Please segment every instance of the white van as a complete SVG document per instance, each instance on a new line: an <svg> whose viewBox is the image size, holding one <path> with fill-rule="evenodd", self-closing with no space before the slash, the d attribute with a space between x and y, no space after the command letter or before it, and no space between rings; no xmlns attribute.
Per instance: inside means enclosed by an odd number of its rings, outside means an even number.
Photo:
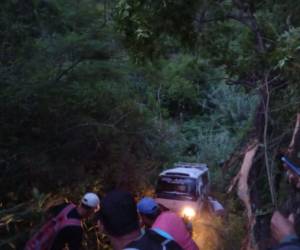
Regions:
<svg viewBox="0 0 300 250"><path fill-rule="evenodd" d="M176 163L173 168L164 171L160 174L157 182L156 191L156 201L163 206L179 214L184 217L191 219L200 211L201 204L205 196L207 196L209 189L209 173L208 169L207 164L197 163Z"/></svg>

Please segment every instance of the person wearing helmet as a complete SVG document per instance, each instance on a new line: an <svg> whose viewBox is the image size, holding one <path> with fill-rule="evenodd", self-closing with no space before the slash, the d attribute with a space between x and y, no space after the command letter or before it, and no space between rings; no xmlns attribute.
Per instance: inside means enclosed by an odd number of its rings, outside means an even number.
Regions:
<svg viewBox="0 0 300 250"><path fill-rule="evenodd" d="M56 206L50 208L48 212L52 215L51 219L43 225L43 227L26 243L25 250L62 250L67 246L69 250L77 250L81 248L82 236L83 236L82 221L86 219L92 215L99 210L100 205L100 201L98 196L94 193L86 193L82 198L79 204L75 205L72 203L63 203Z"/></svg>
<svg viewBox="0 0 300 250"><path fill-rule="evenodd" d="M169 239L173 239L176 242L185 250L199 250L199 248L196 244L192 238L190 233L189 233L185 224L182 218L175 213L171 211L161 211L158 203L153 199L149 197L145 197L139 201L137 205L137 209L146 228L150 228L159 234Z"/></svg>

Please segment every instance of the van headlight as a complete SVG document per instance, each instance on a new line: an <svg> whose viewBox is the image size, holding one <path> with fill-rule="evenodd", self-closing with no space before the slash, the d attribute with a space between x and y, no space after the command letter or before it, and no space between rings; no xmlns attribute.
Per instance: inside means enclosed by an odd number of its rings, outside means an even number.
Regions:
<svg viewBox="0 0 300 250"><path fill-rule="evenodd" d="M195 210L193 208L189 207L185 207L182 211L182 217L186 218L190 220L194 218L196 214Z"/></svg>

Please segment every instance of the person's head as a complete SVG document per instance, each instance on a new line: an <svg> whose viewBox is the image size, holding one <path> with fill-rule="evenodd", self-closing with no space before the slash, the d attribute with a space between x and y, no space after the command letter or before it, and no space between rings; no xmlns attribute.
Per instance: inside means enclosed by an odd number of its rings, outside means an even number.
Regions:
<svg viewBox="0 0 300 250"><path fill-rule="evenodd" d="M77 210L81 216L83 218L87 218L89 217L97 211L99 210L100 204L100 200L98 196L94 193L89 193L91 192L87 193L83 196L79 205L77 208Z"/></svg>
<svg viewBox="0 0 300 250"><path fill-rule="evenodd" d="M116 190L110 192L102 199L101 204L101 208L99 212L99 218L104 230L109 236L116 237L121 237L132 233L136 231L139 231L140 227L139 226L137 210L135 201L133 197L129 192Z"/></svg>
<svg viewBox="0 0 300 250"><path fill-rule="evenodd" d="M140 215L142 220L146 227L151 227L154 222L160 213L161 212L159 206L155 200L149 197L145 197L139 201L137 205L137 209Z"/></svg>

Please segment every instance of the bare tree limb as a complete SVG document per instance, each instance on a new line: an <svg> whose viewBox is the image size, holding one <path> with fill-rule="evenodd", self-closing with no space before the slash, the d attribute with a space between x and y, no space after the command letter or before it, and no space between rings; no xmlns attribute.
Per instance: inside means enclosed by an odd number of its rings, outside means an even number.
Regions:
<svg viewBox="0 0 300 250"><path fill-rule="evenodd" d="M273 182L273 177L271 168L269 163L268 148L268 137L267 139L268 131L269 109L270 101L269 81L269 72L265 72L264 84L264 88L266 95L266 97L264 101L264 129L263 133L264 151L264 155L265 163L267 174L270 191L271 194L272 204L276 206L276 200Z"/></svg>
<svg viewBox="0 0 300 250"><path fill-rule="evenodd" d="M239 199L243 202L246 208L247 215L248 219L248 231L249 235L245 240L243 244L243 249L250 250L254 249L252 243L254 240L253 229L256 222L255 217L256 216L252 213L252 209L250 197L250 189L248 183L248 179L250 171L254 163L257 152L260 144L258 139L254 138L249 142L244 155L244 159L239 172L234 178L228 190L229 193L234 187L237 183L237 191Z"/></svg>
<svg viewBox="0 0 300 250"><path fill-rule="evenodd" d="M73 70L76 66L82 62L82 59L78 59L78 60L74 62L67 68L58 74L58 76L54 79L53 83L58 83L62 78L63 77Z"/></svg>
<svg viewBox="0 0 300 250"><path fill-rule="evenodd" d="M292 139L289 145L287 154L292 158L296 158L297 148L300 148L300 141L299 143L300 137L300 113L298 113L296 119L296 124L293 133Z"/></svg>

